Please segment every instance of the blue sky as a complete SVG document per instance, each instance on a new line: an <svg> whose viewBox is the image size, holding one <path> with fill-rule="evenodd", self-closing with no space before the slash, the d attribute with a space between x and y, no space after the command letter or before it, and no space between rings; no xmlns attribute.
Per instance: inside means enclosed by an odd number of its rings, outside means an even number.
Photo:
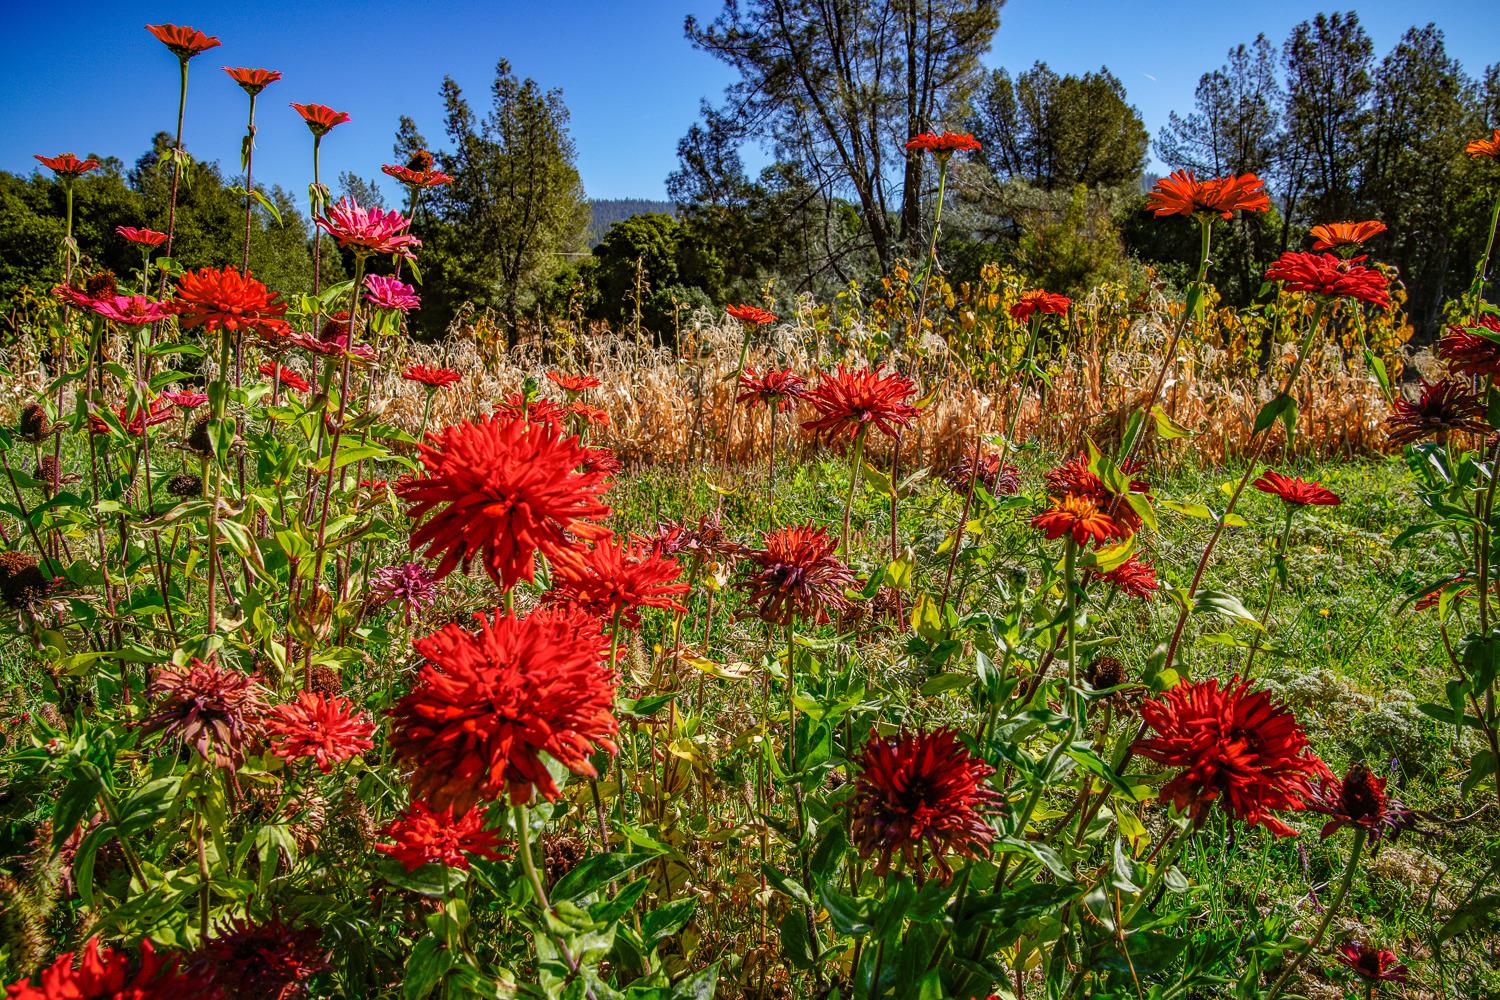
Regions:
<svg viewBox="0 0 1500 1000"><path fill-rule="evenodd" d="M696 117L700 97L717 98L730 72L682 38L684 14L711 17L720 5L700 0L536 0L446 3L325 0L319 3L98 3L75 0L59 6L0 0L0 169L29 173L32 153L95 152L134 161L154 131L174 126L177 80L175 58L142 28L147 21L192 25L220 37L224 45L193 60L185 141L191 154L235 168L247 101L219 67L243 65L281 70L286 77L261 95L256 177L301 192L310 178L310 139L288 101L326 103L353 117L324 140L323 167L329 180L345 169L372 179L388 159L397 115L413 114L433 144L441 144L440 81L454 75L477 111L483 111L497 58L508 58L518 73L565 92L585 188L593 197L662 197L678 139ZM1286 0L1133 4L1071 0L1009 0L987 64L1019 71L1040 58L1060 72L1082 72L1106 65L1120 77L1154 137L1172 109L1187 110L1199 75L1221 63L1228 48L1262 31L1278 45L1293 24L1334 6ZM1354 5L1382 56L1408 26L1432 20L1445 31L1449 50L1475 75L1500 56L1500 25L1491 0L1451 0L1421 4L1385 2Z"/></svg>

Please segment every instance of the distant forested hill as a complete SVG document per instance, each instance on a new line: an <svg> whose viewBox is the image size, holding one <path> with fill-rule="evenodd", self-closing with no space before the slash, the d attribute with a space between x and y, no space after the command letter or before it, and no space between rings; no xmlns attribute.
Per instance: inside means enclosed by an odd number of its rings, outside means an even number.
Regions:
<svg viewBox="0 0 1500 1000"><path fill-rule="evenodd" d="M588 231L589 246L597 245L612 224L637 215L647 213L662 213L675 215L675 206L672 202L661 200L623 198L625 199L594 199L590 201L591 219Z"/></svg>

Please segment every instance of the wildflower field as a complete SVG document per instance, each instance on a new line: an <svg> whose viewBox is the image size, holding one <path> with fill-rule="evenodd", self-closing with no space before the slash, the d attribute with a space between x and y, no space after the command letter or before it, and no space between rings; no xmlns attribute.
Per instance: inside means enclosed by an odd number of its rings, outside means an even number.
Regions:
<svg viewBox="0 0 1500 1000"><path fill-rule="evenodd" d="M1192 232L1202 248L1186 286L1063 296L992 265L976 283L950 284L937 254L947 170L979 148L971 134L923 132L895 151L937 169L930 253L887 276L864 302L741 303L697 314L669 346L580 326L508 346L472 327L424 344L409 334L422 298L423 242L411 230L425 195L451 181L428 154L382 168L410 197L399 212L332 198L318 176L320 143L349 117L321 104L293 104L311 134L315 226L353 260L353 277L325 284L314 241L312 293L279 292L256 278L251 243L256 100L280 73L232 68L249 101L243 254L194 270L173 261L174 228L120 227L140 268L112 275L81 255L72 231L72 184L99 165L71 154L36 157L69 193L62 283L9 333L0 383L0 981L11 998L197 997L936 998L1500 997L1500 606L1494 534L1500 438L1500 316L1489 275L1500 203L1500 130L1467 145L1489 183L1488 246L1431 348L1413 349L1399 276L1363 248L1385 224L1329 219L1263 273L1275 302L1250 311L1220 305L1213 287L1215 241L1237 216L1273 208L1260 178L1172 173L1149 193L1150 224ZM150 27L180 63L184 102L190 61L220 42L189 27ZM187 165L179 106L173 178Z"/></svg>

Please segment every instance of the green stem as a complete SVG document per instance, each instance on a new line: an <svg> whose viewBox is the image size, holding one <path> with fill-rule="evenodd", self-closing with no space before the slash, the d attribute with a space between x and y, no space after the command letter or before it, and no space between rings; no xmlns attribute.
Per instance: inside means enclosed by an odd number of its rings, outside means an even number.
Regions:
<svg viewBox="0 0 1500 1000"><path fill-rule="evenodd" d="M1276 1000L1282 993L1288 982L1311 954L1317 950L1334 918L1349 892L1367 836L1366 829L1357 825L1354 829L1354 840L1346 867L1334 897L1326 909L1313 938L1299 952L1294 960L1281 974L1268 995L1268 1000Z"/></svg>
<svg viewBox="0 0 1500 1000"><path fill-rule="evenodd" d="M843 515L840 550L846 562L850 560L849 541L852 506L858 486L862 464L862 455L868 426L861 426L857 432L851 452L850 479Z"/></svg>

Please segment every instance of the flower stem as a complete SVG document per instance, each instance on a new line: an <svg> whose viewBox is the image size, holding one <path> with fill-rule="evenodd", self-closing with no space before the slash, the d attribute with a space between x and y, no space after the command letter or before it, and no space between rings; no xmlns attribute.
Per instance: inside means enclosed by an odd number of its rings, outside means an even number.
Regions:
<svg viewBox="0 0 1500 1000"><path fill-rule="evenodd" d="M1288 982L1311 954L1316 951L1350 889L1366 839L1367 831L1357 825L1354 829L1354 840L1346 867L1334 897L1327 908L1313 937L1277 979L1268 996L1268 1000L1276 1000L1282 993Z"/></svg>
<svg viewBox="0 0 1500 1000"><path fill-rule="evenodd" d="M850 480L843 515L840 550L846 562L849 561L849 540L852 508L860 477L863 450L867 429L865 425L857 431L851 452L850 469Z"/></svg>

